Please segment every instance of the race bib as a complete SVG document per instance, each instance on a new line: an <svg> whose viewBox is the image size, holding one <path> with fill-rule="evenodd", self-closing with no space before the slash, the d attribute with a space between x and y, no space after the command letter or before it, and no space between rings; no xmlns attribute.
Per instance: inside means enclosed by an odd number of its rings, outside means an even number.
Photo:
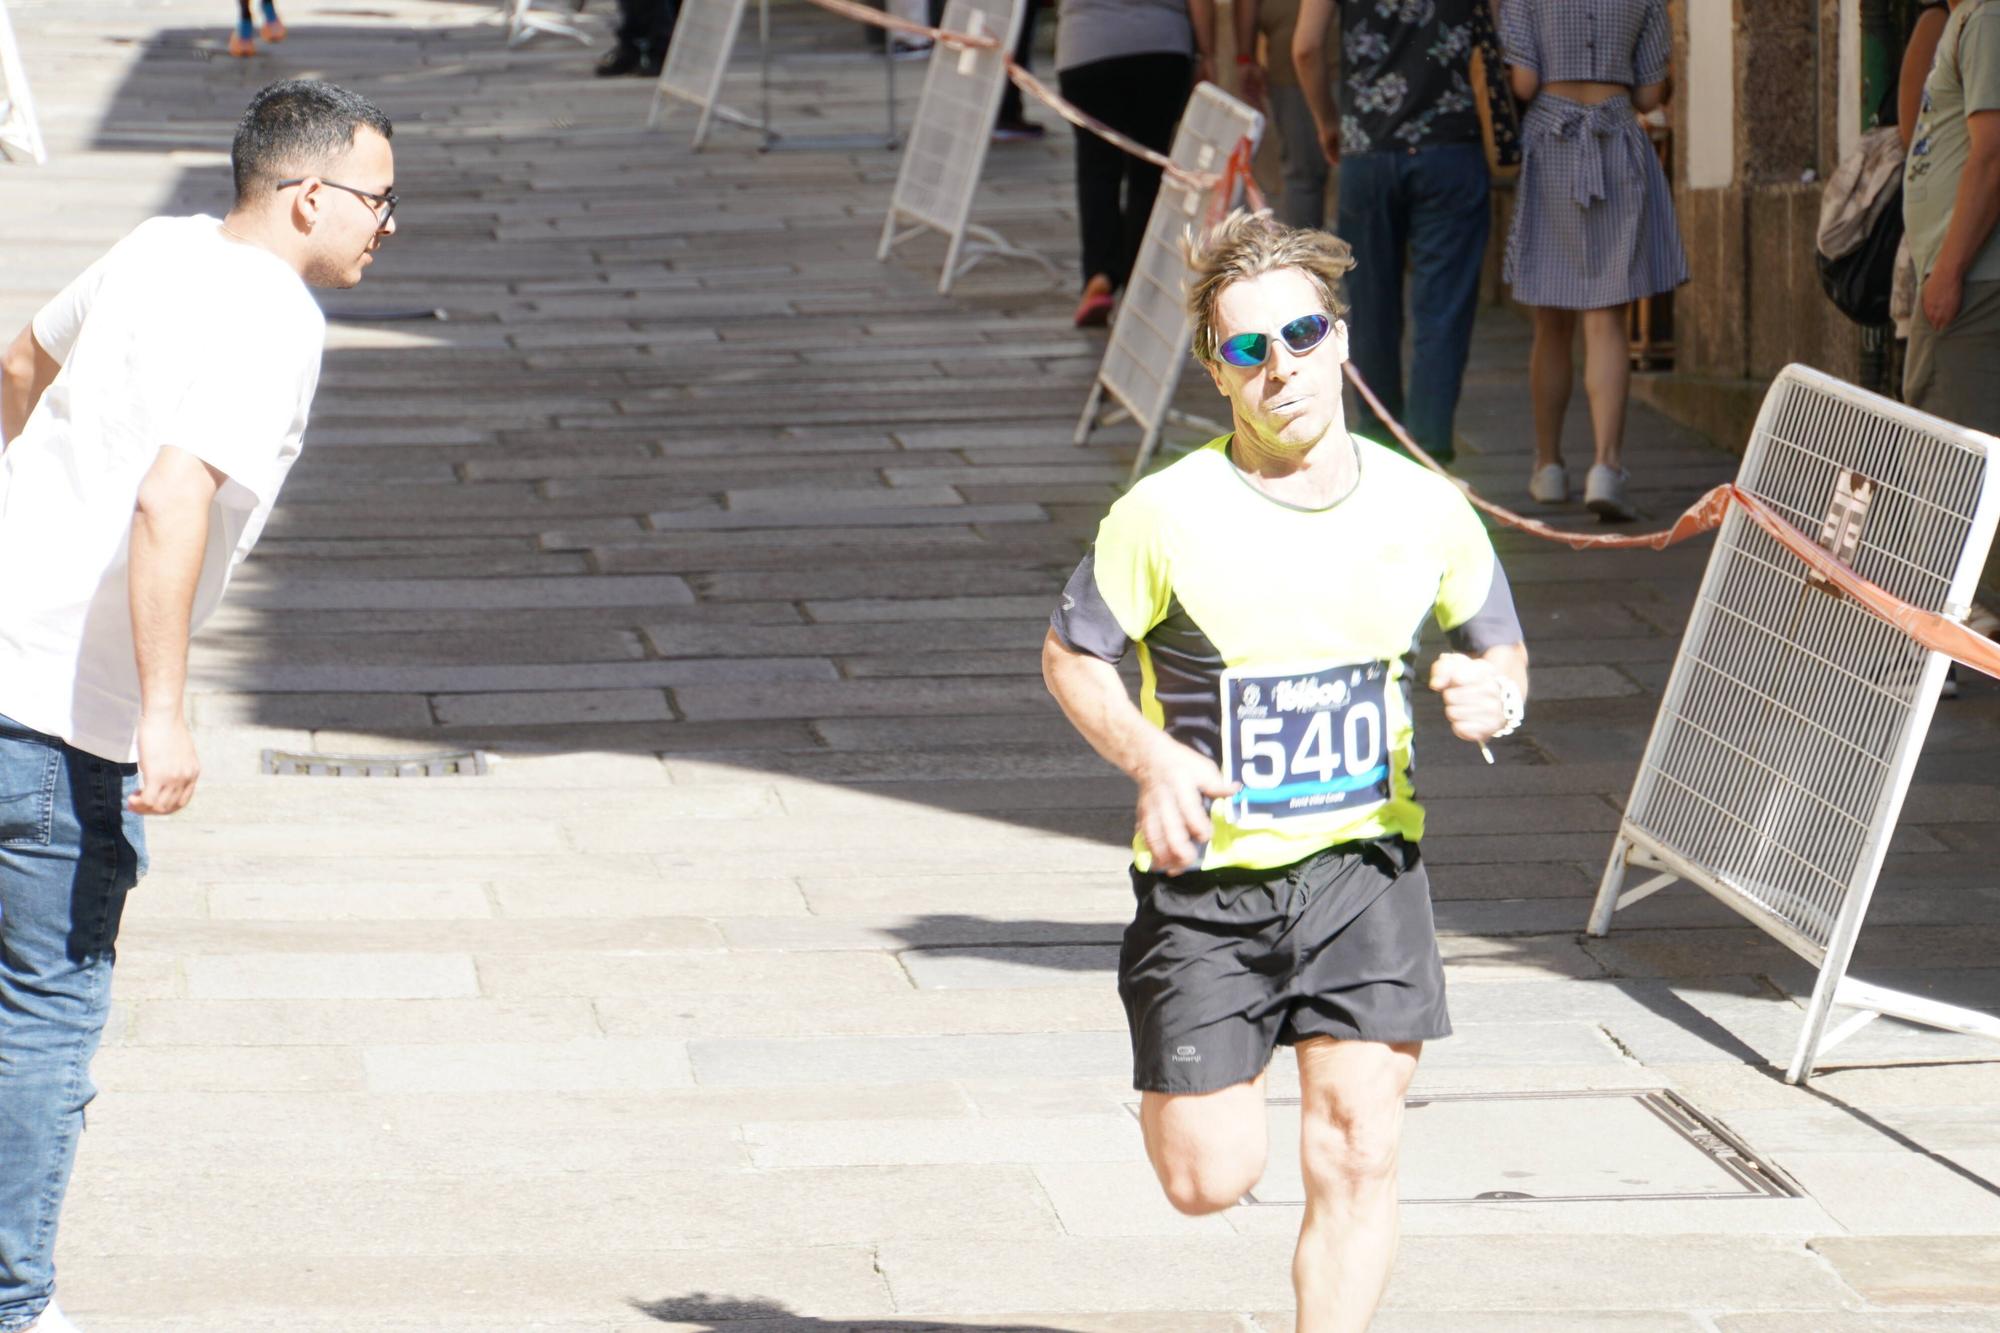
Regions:
<svg viewBox="0 0 2000 1333"><path fill-rule="evenodd" d="M1229 802L1229 819L1239 827L1265 827L1330 815L1342 816L1389 799L1392 793L1387 738L1386 695L1390 665L1375 662L1277 671L1266 668L1226 670L1221 677L1222 767L1225 777L1242 788Z"/></svg>

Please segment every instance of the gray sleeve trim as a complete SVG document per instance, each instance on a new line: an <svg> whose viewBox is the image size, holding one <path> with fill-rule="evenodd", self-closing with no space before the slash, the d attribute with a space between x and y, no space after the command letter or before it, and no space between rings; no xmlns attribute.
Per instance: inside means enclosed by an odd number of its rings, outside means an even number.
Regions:
<svg viewBox="0 0 2000 1333"><path fill-rule="evenodd" d="M1132 643L1099 592L1095 583L1094 551L1085 555L1065 587L1061 603L1050 617L1050 627L1069 648L1114 664L1122 660Z"/></svg>
<svg viewBox="0 0 2000 1333"><path fill-rule="evenodd" d="M1476 656L1493 648L1524 643L1524 638L1512 596L1509 582L1496 555L1488 594L1480 610L1463 623L1446 631L1448 640L1456 651Z"/></svg>

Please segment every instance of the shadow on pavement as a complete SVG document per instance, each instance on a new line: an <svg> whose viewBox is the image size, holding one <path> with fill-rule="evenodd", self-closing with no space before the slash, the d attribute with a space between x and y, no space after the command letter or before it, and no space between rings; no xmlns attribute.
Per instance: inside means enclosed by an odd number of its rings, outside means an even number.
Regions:
<svg viewBox="0 0 2000 1333"><path fill-rule="evenodd" d="M1041 1324L944 1322L922 1319L826 1319L794 1314L783 1304L760 1298L729 1298L697 1293L690 1296L631 1302L632 1307L663 1323L707 1326L708 1333L1067 1333L1071 1331Z"/></svg>

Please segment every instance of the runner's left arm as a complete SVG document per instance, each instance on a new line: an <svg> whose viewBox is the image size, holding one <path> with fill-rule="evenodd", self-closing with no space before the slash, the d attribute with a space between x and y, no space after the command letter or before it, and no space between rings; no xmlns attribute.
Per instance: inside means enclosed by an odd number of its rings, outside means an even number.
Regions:
<svg viewBox="0 0 2000 1333"><path fill-rule="evenodd" d="M1509 582L1478 515L1456 490L1451 491L1433 528L1445 544L1445 569L1436 603L1436 616L1454 651L1441 655L1432 668L1430 686L1441 694L1453 733L1466 741L1482 744L1508 726L1504 679L1524 704L1529 692L1528 656Z"/></svg>

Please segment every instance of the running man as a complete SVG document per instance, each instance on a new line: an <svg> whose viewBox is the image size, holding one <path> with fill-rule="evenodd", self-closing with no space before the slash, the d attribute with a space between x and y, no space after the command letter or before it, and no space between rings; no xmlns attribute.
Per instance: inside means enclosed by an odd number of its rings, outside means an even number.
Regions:
<svg viewBox="0 0 2000 1333"><path fill-rule="evenodd" d="M1234 432L1142 481L1112 507L1053 616L1043 655L1046 682L1079 732L1139 785L1133 878L1137 903L1119 961L1147 1152L1169 1201L1186 1214L1228 1209L1260 1180L1266 1160L1264 1073L1277 1043L1295 1045L1301 1086L1301 1158L1308 1199L1293 1269L1299 1333L1357 1333L1371 1322L1398 1240L1396 1169L1404 1098L1424 1042L1451 1031L1420 843L1425 819L1410 780L1413 737L1410 661L1424 616L1434 614L1458 651L1440 656L1429 675L1456 736L1483 745L1521 722L1528 662L1507 582L1479 520L1454 484L1343 428L1341 367L1349 354L1337 284L1354 261L1334 236L1235 213L1191 257L1195 352L1232 408ZM1142 698L1135 708L1114 664L1138 644Z"/></svg>
<svg viewBox="0 0 2000 1333"><path fill-rule="evenodd" d="M390 121L366 99L324 83L297 79L258 92L238 127L232 151L236 203L227 216L160 217L141 224L44 307L0 357L0 829L0 1333L72 1333L53 1299L56 1228L92 1086L87 1073L107 1016L116 937L126 896L145 871L143 815L172 815L193 797L200 765L182 707L189 635L215 610L233 570L254 545L299 450L320 367L325 320L306 286L353 287L395 224Z"/></svg>

